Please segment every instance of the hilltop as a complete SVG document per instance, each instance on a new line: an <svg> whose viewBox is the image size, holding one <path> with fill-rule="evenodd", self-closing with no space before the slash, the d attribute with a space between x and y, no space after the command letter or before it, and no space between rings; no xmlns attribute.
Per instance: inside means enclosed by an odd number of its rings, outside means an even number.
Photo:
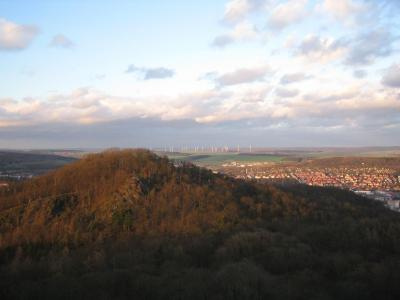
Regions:
<svg viewBox="0 0 400 300"><path fill-rule="evenodd" d="M111 299L266 299L375 299L384 295L386 299L395 299L400 296L400 216L379 204L346 191L298 186L282 189L259 183L236 180L184 162L176 163L145 150L121 150L93 154L46 174L24 182L15 183L0 192L0 298L31 298L84 299L88 298Z"/></svg>

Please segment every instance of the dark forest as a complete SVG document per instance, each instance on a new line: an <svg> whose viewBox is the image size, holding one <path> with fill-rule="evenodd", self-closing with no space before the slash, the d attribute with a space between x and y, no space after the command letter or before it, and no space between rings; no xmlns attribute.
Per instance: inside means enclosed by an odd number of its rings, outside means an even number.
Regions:
<svg viewBox="0 0 400 300"><path fill-rule="evenodd" d="M186 163L174 163L145 150L120 150L94 154L44 175L22 182L16 182L0 192L0 299L295 299L400 299L400 216L378 203L343 190L297 185L282 187L238 180Z"/></svg>

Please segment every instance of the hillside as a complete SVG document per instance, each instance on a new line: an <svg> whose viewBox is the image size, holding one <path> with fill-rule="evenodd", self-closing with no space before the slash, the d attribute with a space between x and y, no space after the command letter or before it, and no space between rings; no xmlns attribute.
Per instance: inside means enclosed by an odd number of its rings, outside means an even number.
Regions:
<svg viewBox="0 0 400 300"><path fill-rule="evenodd" d="M400 295L400 216L379 204L345 191L301 186L288 187L284 190L262 184L240 181L185 163L175 166L167 159L143 150L123 150L94 154L44 175L25 182L13 184L0 195L0 299L88 299L343 299L398 299Z"/></svg>
<svg viewBox="0 0 400 300"><path fill-rule="evenodd" d="M75 158L61 156L57 155L36 153L32 152L22 151L0 151L0 174L2 173L10 175L38 175L43 174L49 171L67 164L76 160Z"/></svg>
<svg viewBox="0 0 400 300"><path fill-rule="evenodd" d="M380 167L398 169L400 168L400 157L333 157L331 158L327 158L313 159L302 164L305 166L322 167L332 168L333 167L345 167L349 168L362 167L373 167L382 168Z"/></svg>

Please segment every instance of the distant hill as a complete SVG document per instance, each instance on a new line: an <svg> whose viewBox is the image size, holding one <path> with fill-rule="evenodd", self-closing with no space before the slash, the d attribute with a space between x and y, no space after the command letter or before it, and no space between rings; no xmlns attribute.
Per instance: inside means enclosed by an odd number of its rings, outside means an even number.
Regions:
<svg viewBox="0 0 400 300"><path fill-rule="evenodd" d="M323 158L310 160L304 163L304 165L307 165L321 167L346 167L351 168L358 167L356 168L365 167L383 167L396 169L400 169L400 157L334 157L330 158Z"/></svg>
<svg viewBox="0 0 400 300"><path fill-rule="evenodd" d="M67 164L76 160L75 158L61 156L57 155L45 154L33 153L25 151L0 151L0 172L2 173L16 175L21 174L30 175L38 175L43 174L49 171Z"/></svg>
<svg viewBox="0 0 400 300"><path fill-rule="evenodd" d="M93 154L39 177L20 183L15 183L0 191L0 299L275 299L400 299L400 216L375 202L346 191L302 186L292 186L281 189L263 184L236 180L184 162L175 163L144 150L122 150Z"/></svg>

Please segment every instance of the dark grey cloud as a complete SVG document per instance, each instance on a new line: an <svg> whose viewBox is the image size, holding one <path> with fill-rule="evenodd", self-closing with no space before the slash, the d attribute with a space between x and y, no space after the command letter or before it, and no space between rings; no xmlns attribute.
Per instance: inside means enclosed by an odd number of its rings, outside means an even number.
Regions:
<svg viewBox="0 0 400 300"><path fill-rule="evenodd" d="M22 50L28 47L34 39L38 34L39 30L36 26L30 25L22 25L0 18L0 51L11 51Z"/></svg>
<svg viewBox="0 0 400 300"><path fill-rule="evenodd" d="M355 66L359 66L372 64L377 58L382 57L386 57L392 54L393 50L392 45L396 39L390 32L383 29L376 29L360 35L354 39L349 42L349 52L344 62L345 64Z"/></svg>
<svg viewBox="0 0 400 300"><path fill-rule="evenodd" d="M296 82L303 81L307 79L310 79L311 77L303 73L299 72L300 73L295 73L287 74L283 75L280 80L280 83L284 85L289 84Z"/></svg>
<svg viewBox="0 0 400 300"><path fill-rule="evenodd" d="M134 65L129 65L126 71L126 73L138 73L142 75L144 80L157 79L161 79L170 78L174 76L175 72L173 69L162 67L153 68L137 67Z"/></svg>
<svg viewBox="0 0 400 300"><path fill-rule="evenodd" d="M64 35L62 34L56 34L52 39L49 45L50 47L63 48L71 48L75 46L74 42Z"/></svg>
<svg viewBox="0 0 400 300"><path fill-rule="evenodd" d="M265 67L253 68L246 68L238 69L232 72L227 73L220 75L215 79L217 83L221 86L237 85L238 84L255 82L264 80L266 75L271 72L268 67L264 66Z"/></svg>
<svg viewBox="0 0 400 300"><path fill-rule="evenodd" d="M387 85L385 86L396 88L400 88L400 64L394 64L386 70L382 79L382 84Z"/></svg>
<svg viewBox="0 0 400 300"><path fill-rule="evenodd" d="M281 126L273 126L277 123L268 118L257 118L228 121L217 124L199 124L192 120L165 121L153 118L136 118L90 124L52 123L45 123L33 126L0 127L0 148L91 148L132 147L201 146L242 145L283 147L310 146L371 146L375 145L392 146L398 144L393 138L400 131L400 120L365 127L362 122L369 124L367 118L360 120L361 127L342 127L337 128L337 124L343 124L343 118L338 114L329 117L313 118L308 118L296 123L282 120ZM384 126L388 123L392 126Z"/></svg>
<svg viewBox="0 0 400 300"><path fill-rule="evenodd" d="M188 136L187 131L197 132L199 125L192 120L163 121L156 118L130 118L106 122L101 122L90 124L83 124L56 122L47 122L41 124L26 126L0 127L0 148L21 147L41 148L46 147L66 147L70 148L89 147L108 147L112 146L133 147L163 145L169 145L181 136Z"/></svg>

